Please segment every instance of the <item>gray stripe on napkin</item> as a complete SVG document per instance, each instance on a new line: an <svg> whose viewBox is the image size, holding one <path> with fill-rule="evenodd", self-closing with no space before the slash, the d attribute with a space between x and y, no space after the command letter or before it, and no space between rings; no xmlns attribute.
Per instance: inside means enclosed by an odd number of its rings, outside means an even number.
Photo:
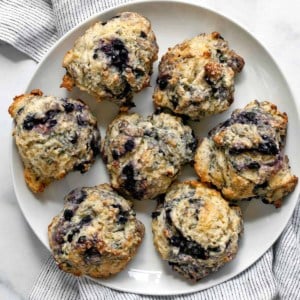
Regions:
<svg viewBox="0 0 300 300"><path fill-rule="evenodd" d="M0 40L10 44L22 52L25 53L38 62L56 41L58 37L54 21L54 17L51 3L50 1L34 0L29 1L11 0L0 0Z"/></svg>
<svg viewBox="0 0 300 300"><path fill-rule="evenodd" d="M67 32L78 24L94 14L102 11L109 8L131 1L129 0L104 0L100 1L90 0L79 0L75 1L71 0L52 0L56 24L59 35L62 35Z"/></svg>
<svg viewBox="0 0 300 300"><path fill-rule="evenodd" d="M42 270L37 279L28 299L31 300L68 300L80 299L79 296L79 292L77 286L77 281L76 277L65 273L58 268L55 263L52 257L49 257L45 264L43 266Z"/></svg>

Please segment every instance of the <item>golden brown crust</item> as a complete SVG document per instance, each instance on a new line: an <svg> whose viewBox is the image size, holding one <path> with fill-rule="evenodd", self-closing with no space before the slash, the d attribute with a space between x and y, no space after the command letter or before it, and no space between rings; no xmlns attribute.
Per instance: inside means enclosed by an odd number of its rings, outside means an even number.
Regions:
<svg viewBox="0 0 300 300"><path fill-rule="evenodd" d="M47 183L43 182L38 179L37 178L35 174L29 169L24 169L24 174L25 180L30 189L35 193L39 193L43 192L46 187L49 183Z"/></svg>
<svg viewBox="0 0 300 300"><path fill-rule="evenodd" d="M74 81L71 76L68 73L64 75L63 78L62 82L60 86L61 88L65 88L69 91L71 91L75 84Z"/></svg>
<svg viewBox="0 0 300 300"><path fill-rule="evenodd" d="M18 95L13 98L13 102L9 107L8 111L12 118L14 118L16 113L18 109L21 105L23 101L25 101L32 96L37 96L35 95L42 96L43 94L43 92L42 91L38 89L34 89L29 93L28 94L24 94Z"/></svg>

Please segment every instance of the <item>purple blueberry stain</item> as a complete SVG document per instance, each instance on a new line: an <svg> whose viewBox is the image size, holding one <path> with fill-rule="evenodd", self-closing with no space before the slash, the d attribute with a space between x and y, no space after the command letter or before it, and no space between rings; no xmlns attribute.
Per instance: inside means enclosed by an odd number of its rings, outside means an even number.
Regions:
<svg viewBox="0 0 300 300"><path fill-rule="evenodd" d="M87 192L84 190L80 188L77 188L73 190L66 196L65 200L66 202L70 202L75 204L79 204L84 201L87 196Z"/></svg>
<svg viewBox="0 0 300 300"><path fill-rule="evenodd" d="M94 50L94 54L97 54L98 51L102 51L110 60L111 65L116 67L117 68L121 71L125 69L126 68L129 57L128 55L128 51L125 46L122 40L118 39L114 39L109 42L104 41L100 39L100 47Z"/></svg>

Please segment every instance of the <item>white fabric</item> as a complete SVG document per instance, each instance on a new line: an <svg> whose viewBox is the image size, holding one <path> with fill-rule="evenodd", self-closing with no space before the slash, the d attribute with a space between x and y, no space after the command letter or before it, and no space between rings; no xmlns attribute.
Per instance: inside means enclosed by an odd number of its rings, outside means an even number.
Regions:
<svg viewBox="0 0 300 300"><path fill-rule="evenodd" d="M77 278L59 271L51 256L46 262L35 284L29 297L30 300L56 300L79 299L86 300L101 299L105 300L116 299L132 300L157 299L206 299L228 299L232 300L253 299L300 299L300 206L298 205L296 210L283 233L274 246L267 251L253 266L234 278L224 283L209 289L189 295L172 297L150 297L126 293L118 292L100 285L86 278ZM27 54L36 61L40 60L50 47L60 36L91 15L103 10L131 0L16 0L0 0L0 41L9 43L19 50Z"/></svg>

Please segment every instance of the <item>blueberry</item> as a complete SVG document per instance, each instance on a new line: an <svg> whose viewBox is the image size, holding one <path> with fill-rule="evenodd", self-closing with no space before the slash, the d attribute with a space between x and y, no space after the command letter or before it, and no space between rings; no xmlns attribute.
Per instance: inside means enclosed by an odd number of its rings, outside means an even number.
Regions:
<svg viewBox="0 0 300 300"><path fill-rule="evenodd" d="M243 112L237 116L236 121L237 123L244 124L252 124L257 125L258 122L257 115L255 112L251 112L252 111L248 112Z"/></svg>
<svg viewBox="0 0 300 300"><path fill-rule="evenodd" d="M17 112L18 116L19 115L23 112L24 108L25 107L21 107Z"/></svg>
<svg viewBox="0 0 300 300"><path fill-rule="evenodd" d="M220 63L225 63L227 60L227 58L226 58L221 50L217 49L216 53L217 51L216 55Z"/></svg>
<svg viewBox="0 0 300 300"><path fill-rule="evenodd" d="M106 44L100 47L100 50L105 53L106 56L110 58L111 62L112 65L116 67L120 70L123 70L126 66L128 59L128 51L125 46L123 42L119 39L113 39L110 44Z"/></svg>
<svg viewBox="0 0 300 300"><path fill-rule="evenodd" d="M69 209L66 209L64 212L64 218L66 221L70 221L73 216L73 211Z"/></svg>
<svg viewBox="0 0 300 300"><path fill-rule="evenodd" d="M220 100L224 100L228 98L229 97L229 93L227 89L225 87L221 86L217 88L216 87L212 87L212 91L213 95L215 98L219 98Z"/></svg>
<svg viewBox="0 0 300 300"><path fill-rule="evenodd" d="M137 78L141 77L145 75L145 72L142 70L137 68L133 70L134 73L136 78Z"/></svg>
<svg viewBox="0 0 300 300"><path fill-rule="evenodd" d="M157 81L157 83L159 86L160 90L164 90L167 86L168 85L168 81L171 77L168 75L163 75L159 77L158 76L156 83Z"/></svg>
<svg viewBox="0 0 300 300"><path fill-rule="evenodd" d="M271 155L275 155L279 153L279 149L278 149L276 144L273 140L269 139L266 139L263 143L259 144L259 145L257 150L262 153L264 154Z"/></svg>
<svg viewBox="0 0 300 300"><path fill-rule="evenodd" d="M265 189L268 185L268 181L266 181L261 184L259 184L255 185L255 189Z"/></svg>
<svg viewBox="0 0 300 300"><path fill-rule="evenodd" d="M271 204L267 199L263 198L260 200L265 204Z"/></svg>
<svg viewBox="0 0 300 300"><path fill-rule="evenodd" d="M170 240L170 243L172 246L179 247L182 245L183 245L184 242L183 239L178 236L172 236Z"/></svg>
<svg viewBox="0 0 300 300"><path fill-rule="evenodd" d="M50 128L54 127L57 123L57 120L53 119L49 121L48 126Z"/></svg>
<svg viewBox="0 0 300 300"><path fill-rule="evenodd" d="M119 160L117 159L121 156L120 155L116 150L112 150L112 156L114 160Z"/></svg>
<svg viewBox="0 0 300 300"><path fill-rule="evenodd" d="M70 139L69 139L72 144L76 144L78 140L78 135L75 131L74 133L71 137L70 135Z"/></svg>
<svg viewBox="0 0 300 300"><path fill-rule="evenodd" d="M67 235L67 240L68 242L72 242L74 235L80 232L81 231L77 228L75 228L75 230L74 228L68 236Z"/></svg>
<svg viewBox="0 0 300 300"><path fill-rule="evenodd" d="M140 32L140 37L145 38L147 37L147 34L143 31Z"/></svg>
<svg viewBox="0 0 300 300"><path fill-rule="evenodd" d="M95 139L94 135L90 143L90 146L93 152L94 157L100 153L99 142L97 139L96 137Z"/></svg>
<svg viewBox="0 0 300 300"><path fill-rule="evenodd" d="M123 168L122 173L129 179L134 181L134 169L133 165L129 163L130 164L128 164Z"/></svg>
<svg viewBox="0 0 300 300"><path fill-rule="evenodd" d="M240 154L246 150L243 148L230 148L229 150L229 154L232 155L236 155Z"/></svg>
<svg viewBox="0 0 300 300"><path fill-rule="evenodd" d="M119 215L118 218L117 222L121 224L125 224L128 220L128 219L129 218L124 215Z"/></svg>
<svg viewBox="0 0 300 300"><path fill-rule="evenodd" d="M82 219L80 223L82 224L86 224L91 222L92 218L90 215L86 215L88 216L84 216Z"/></svg>
<svg viewBox="0 0 300 300"><path fill-rule="evenodd" d="M205 75L204 79L208 85L212 85L210 86L214 85L213 81L211 81L210 77L206 76Z"/></svg>
<svg viewBox="0 0 300 300"><path fill-rule="evenodd" d="M90 161L84 161L78 164L74 165L73 169L74 171L78 171L82 174L86 172L87 170L87 165L90 164Z"/></svg>
<svg viewBox="0 0 300 300"><path fill-rule="evenodd" d="M81 244L85 243L87 240L86 236L80 236L78 240L78 243Z"/></svg>
<svg viewBox="0 0 300 300"><path fill-rule="evenodd" d="M260 164L257 162L252 162L250 163L246 166L250 169L256 170L260 168Z"/></svg>
<svg viewBox="0 0 300 300"><path fill-rule="evenodd" d="M156 219L160 214L162 212L158 211L154 211L154 213L153 211L151 215L152 219Z"/></svg>
<svg viewBox="0 0 300 300"><path fill-rule="evenodd" d="M85 190L78 188L77 188L73 190L66 196L65 201L71 202L72 203L79 204L84 201L87 196L87 192Z"/></svg>
<svg viewBox="0 0 300 300"><path fill-rule="evenodd" d="M69 113L73 111L74 111L74 104L72 103L68 103L67 101L67 103L63 105L63 106L65 110L65 112Z"/></svg>
<svg viewBox="0 0 300 300"><path fill-rule="evenodd" d="M61 245L62 244L65 242L64 237L64 232L60 231L59 231L55 233L54 239L56 243Z"/></svg>
<svg viewBox="0 0 300 300"><path fill-rule="evenodd" d="M73 238L73 235L71 234L70 233L67 237L67 241L70 242L72 242Z"/></svg>
<svg viewBox="0 0 300 300"><path fill-rule="evenodd" d="M208 251L216 252L220 252L221 250L221 248L219 247L208 247Z"/></svg>
<svg viewBox="0 0 300 300"><path fill-rule="evenodd" d="M128 140L127 140L124 146L125 150L127 151L125 152L129 152L132 151L135 146L134 140L130 139Z"/></svg>
<svg viewBox="0 0 300 300"><path fill-rule="evenodd" d="M29 115L28 115L24 121L23 124L23 128L26 130L32 130L35 125L37 125L36 120L34 117L35 116Z"/></svg>
<svg viewBox="0 0 300 300"><path fill-rule="evenodd" d="M208 258L208 254L206 250L198 244L196 242L187 240L186 238L181 235L177 235L179 236L172 236L169 240L170 244L173 246L178 247L180 252L187 255L200 259L206 259Z"/></svg>
<svg viewBox="0 0 300 300"><path fill-rule="evenodd" d="M89 123L81 116L83 115L77 115L76 120L77 118L77 122L79 126L85 126Z"/></svg>
<svg viewBox="0 0 300 300"><path fill-rule="evenodd" d="M196 149L198 144L198 140L196 138L194 134L194 132L192 132L193 140L189 143L187 144L187 148L190 149L193 153Z"/></svg>
<svg viewBox="0 0 300 300"><path fill-rule="evenodd" d="M61 110L50 110L46 112L46 121L47 121L54 118L60 111Z"/></svg>
<svg viewBox="0 0 300 300"><path fill-rule="evenodd" d="M130 163L123 168L122 173L125 177L124 184L123 182L124 189L130 193L133 197L137 199L141 199L143 197L144 193L144 191L138 189L138 183L135 179L134 168L132 164Z"/></svg>
<svg viewBox="0 0 300 300"><path fill-rule="evenodd" d="M179 100L177 96L176 95L172 95L172 96L170 100L170 101L172 104L174 108L175 110L177 106L178 106L179 102Z"/></svg>
<svg viewBox="0 0 300 300"><path fill-rule="evenodd" d="M129 85L130 84L126 82L124 89L121 93L117 95L117 96L118 99L122 99L128 97L132 90L131 91L131 86Z"/></svg>
<svg viewBox="0 0 300 300"><path fill-rule="evenodd" d="M122 210L122 206L119 204L112 204L113 209L114 208L118 208L120 212Z"/></svg>
<svg viewBox="0 0 300 300"><path fill-rule="evenodd" d="M101 255L97 249L96 247L92 247L88 249L84 252L84 258L86 262L90 263L94 263L99 262Z"/></svg>

